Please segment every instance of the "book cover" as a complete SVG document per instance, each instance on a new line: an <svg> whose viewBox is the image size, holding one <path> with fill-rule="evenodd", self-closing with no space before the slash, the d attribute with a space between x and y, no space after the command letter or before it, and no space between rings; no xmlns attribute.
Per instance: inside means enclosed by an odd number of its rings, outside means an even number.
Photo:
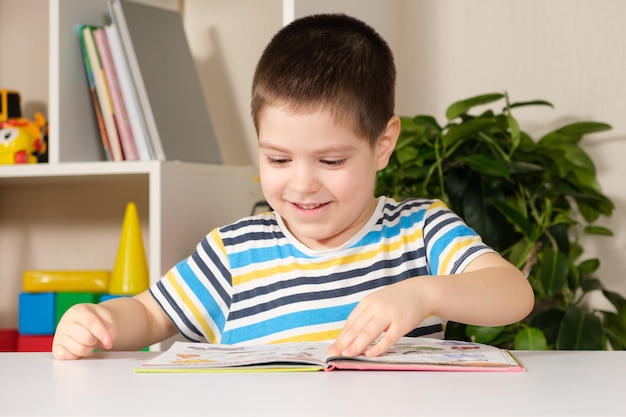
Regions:
<svg viewBox="0 0 626 417"><path fill-rule="evenodd" d="M139 101L151 143L158 160L180 161L221 164L222 160L217 141L194 62L187 40L181 16L178 12L124 0L107 0L112 20L118 31L122 48Z"/></svg>
<svg viewBox="0 0 626 417"><path fill-rule="evenodd" d="M119 36L117 29L113 24L105 25L105 33L106 33L114 66L117 72L119 85L122 92L122 97L126 108L130 126L132 130L135 143L140 160L145 161L156 159L156 156L147 138L148 134L140 107L136 91L132 82L130 76L121 47Z"/></svg>
<svg viewBox="0 0 626 417"><path fill-rule="evenodd" d="M107 135L110 157L114 161L123 161L124 157L113 115L113 109L108 89L93 35L93 31L96 27L84 25L81 30L95 86L95 90Z"/></svg>
<svg viewBox="0 0 626 417"><path fill-rule="evenodd" d="M107 160L111 160L110 145L109 147L107 132L105 126L96 91L95 82L83 34L83 29L86 25L77 25L76 30L79 38L84 67L86 72L92 103L94 110L105 154Z"/></svg>
<svg viewBox="0 0 626 417"><path fill-rule="evenodd" d="M113 109L113 115L123 152L125 160L138 160L139 158L125 105L119 85L117 72L115 69L106 33L104 27L99 27L93 30L93 35L99 55Z"/></svg>
<svg viewBox="0 0 626 417"><path fill-rule="evenodd" d="M329 357L326 352L331 343L323 342L299 342L267 345L245 346L198 343L176 342L165 352L135 368L135 372L142 373L175 372L235 372L266 371L375 370L492 372L517 372L524 371L524 367L509 351L492 346L477 343L420 337L414 338L405 337L401 339L385 354L377 357L366 357L362 355L354 357Z"/></svg>

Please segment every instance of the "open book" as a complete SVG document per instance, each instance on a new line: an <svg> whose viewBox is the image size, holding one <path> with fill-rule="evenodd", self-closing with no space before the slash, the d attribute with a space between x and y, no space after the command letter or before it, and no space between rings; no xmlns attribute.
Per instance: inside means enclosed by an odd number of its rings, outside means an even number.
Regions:
<svg viewBox="0 0 626 417"><path fill-rule="evenodd" d="M166 372L213 372L274 371L365 370L411 370L434 371L524 371L523 367L509 351L485 344L418 337L420 338L402 338L384 355L377 357L328 357L327 352L330 343L322 342L301 342L266 345L244 346L197 343L176 342L166 351L136 368L135 372L145 373Z"/></svg>

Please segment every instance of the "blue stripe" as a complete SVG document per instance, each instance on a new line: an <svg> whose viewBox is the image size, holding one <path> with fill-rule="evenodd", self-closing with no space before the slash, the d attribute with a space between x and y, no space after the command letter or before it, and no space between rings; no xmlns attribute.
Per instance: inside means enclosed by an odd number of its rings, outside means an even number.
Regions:
<svg viewBox="0 0 626 417"><path fill-rule="evenodd" d="M233 269L241 268L264 262L275 261L294 257L304 259L312 259L312 257L308 256L296 249L293 245L289 244L280 245L276 244L260 248L251 248L244 251L229 254L229 259L232 270Z"/></svg>
<svg viewBox="0 0 626 417"><path fill-rule="evenodd" d="M176 267L176 268L182 278L196 296L204 309L205 309L218 327L220 332L224 329L225 323L225 318L221 310L208 290L203 286L186 261L182 261Z"/></svg>
<svg viewBox="0 0 626 417"><path fill-rule="evenodd" d="M208 265L202 259L198 251L194 251L192 258L195 263L209 282L210 286L216 290L223 301L230 308L231 300L230 295L223 286L218 282L217 278L210 270ZM218 269L219 273L218 275L228 282L232 289L232 278L229 270L220 260L218 255L207 239L202 241L202 248L213 266Z"/></svg>
<svg viewBox="0 0 626 417"><path fill-rule="evenodd" d="M294 312L277 317L258 323L230 330L223 334L222 343L229 344L233 344L247 341L253 339L259 338L279 332L302 327L323 324L340 321L345 321L356 305L356 302L351 304L327 308Z"/></svg>
<svg viewBox="0 0 626 417"><path fill-rule="evenodd" d="M439 271L439 260L441 255L455 239L466 236L475 237L476 233L469 227L465 225L458 225L439 238L434 244L430 250L429 263L431 267L430 269L432 275L441 275L445 274L445 271Z"/></svg>

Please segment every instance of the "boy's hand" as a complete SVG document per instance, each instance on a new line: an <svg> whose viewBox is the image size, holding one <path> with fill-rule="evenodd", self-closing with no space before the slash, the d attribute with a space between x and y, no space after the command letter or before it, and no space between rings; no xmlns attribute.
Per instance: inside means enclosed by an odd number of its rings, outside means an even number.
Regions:
<svg viewBox="0 0 626 417"><path fill-rule="evenodd" d="M330 347L328 351L329 355L354 356L361 354L368 356L377 356L384 353L400 338L418 326L430 313L425 295L418 290L419 282L414 279L409 279L381 289L365 297L356 307L349 316L339 337ZM384 333L384 336L374 345L369 345Z"/></svg>
<svg viewBox="0 0 626 417"><path fill-rule="evenodd" d="M57 327L52 347L52 353L56 359L77 359L91 355L95 349L110 349L116 336L117 330L111 313L105 306L94 304L79 304L71 307L62 317Z"/></svg>

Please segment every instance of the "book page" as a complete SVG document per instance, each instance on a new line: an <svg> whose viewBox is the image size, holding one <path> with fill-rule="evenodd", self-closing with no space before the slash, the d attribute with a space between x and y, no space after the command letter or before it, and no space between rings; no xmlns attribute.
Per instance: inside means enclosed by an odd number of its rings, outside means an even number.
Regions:
<svg viewBox="0 0 626 417"><path fill-rule="evenodd" d="M519 367L519 363L505 350L493 346L469 342L418 337L420 338L401 338L388 352L378 357L366 357L362 355L353 358L341 357L328 358L328 361L334 363L339 368L348 367L347 361L383 364L404 365L408 367L412 365L436 365L474 367ZM366 369L368 365L360 365L359 369ZM376 369L381 369L385 366L377 366ZM396 369L402 369L399 365ZM339 361L343 362L340 366Z"/></svg>
<svg viewBox="0 0 626 417"><path fill-rule="evenodd" d="M328 357L327 352L330 342L306 342L248 346L177 342L167 351L136 368L136 372L195 372L215 370L251 369L298 370L327 370L338 369L371 370L429 370L520 371L524 369L508 351L492 346L475 343L419 337L420 338L401 338L386 354L376 357L366 357L362 355L354 357Z"/></svg>
<svg viewBox="0 0 626 417"><path fill-rule="evenodd" d="M200 368L204 369L238 367L254 365L271 365L271 367L291 367L295 365L311 365L319 369L325 367L325 358L329 343L287 343L276 345L260 345L250 346L226 345L203 343L190 343L178 341L174 343L170 349L144 364L139 368L146 369L189 369Z"/></svg>

